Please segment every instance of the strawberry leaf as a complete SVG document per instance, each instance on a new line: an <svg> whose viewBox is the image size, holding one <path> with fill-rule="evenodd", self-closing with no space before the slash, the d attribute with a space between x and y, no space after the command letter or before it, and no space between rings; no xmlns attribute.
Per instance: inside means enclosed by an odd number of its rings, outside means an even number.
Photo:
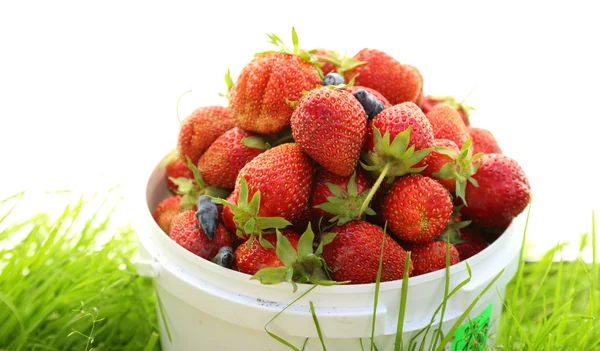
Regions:
<svg viewBox="0 0 600 351"><path fill-rule="evenodd" d="M281 233L278 229L276 229L277 241L276 249L276 253L279 258L284 264L287 267L291 267L293 263L298 262L298 253L292 246L288 239L284 236Z"/></svg>
<svg viewBox="0 0 600 351"><path fill-rule="evenodd" d="M299 42L297 33L294 27L292 27L292 41L294 49L294 53L298 53L299 47Z"/></svg>
<svg viewBox="0 0 600 351"><path fill-rule="evenodd" d="M262 269L253 275L250 279L259 280L263 284L276 284L287 281L286 279L288 270L286 267L277 267L273 268L266 268Z"/></svg>
<svg viewBox="0 0 600 351"><path fill-rule="evenodd" d="M274 248L272 244L267 240L262 237L262 233L260 236L259 234L259 242L260 244L263 248L272 249Z"/></svg>
<svg viewBox="0 0 600 351"><path fill-rule="evenodd" d="M258 136L250 136L242 138L241 143L243 145L249 148L254 148L262 150L266 150L268 149L268 145L262 137Z"/></svg>
<svg viewBox="0 0 600 351"><path fill-rule="evenodd" d="M300 238L298 244L298 255L301 260L308 256L313 254L313 244L315 236L310 224L308 224L307 228Z"/></svg>

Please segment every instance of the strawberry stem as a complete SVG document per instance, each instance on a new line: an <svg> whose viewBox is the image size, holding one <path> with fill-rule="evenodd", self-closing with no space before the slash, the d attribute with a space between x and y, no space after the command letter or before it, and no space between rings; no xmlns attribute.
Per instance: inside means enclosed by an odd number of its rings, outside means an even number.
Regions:
<svg viewBox="0 0 600 351"><path fill-rule="evenodd" d="M361 207L357 218L360 219L362 215L368 206L368 205L374 196L375 192L377 191L381 184L381 183L387 174L390 169L392 163L388 161L382 170L377 180L373 186L370 190Z"/></svg>

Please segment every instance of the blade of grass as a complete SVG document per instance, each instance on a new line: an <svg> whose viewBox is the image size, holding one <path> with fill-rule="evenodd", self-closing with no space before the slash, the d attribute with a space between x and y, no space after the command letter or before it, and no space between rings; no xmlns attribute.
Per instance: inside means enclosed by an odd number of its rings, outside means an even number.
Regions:
<svg viewBox="0 0 600 351"><path fill-rule="evenodd" d="M312 301L309 301L309 304L312 317L317 331L318 337L321 343L323 351L327 351L324 341L320 326L315 311L314 305Z"/></svg>
<svg viewBox="0 0 600 351"><path fill-rule="evenodd" d="M406 311L406 303L408 290L409 272L408 274L411 261L410 257L412 252L408 251L406 255L402 285L401 291L399 311L397 322L397 326L396 333L394 350L396 351L403 350L403 332L404 322Z"/></svg>
<svg viewBox="0 0 600 351"><path fill-rule="evenodd" d="M387 228L387 223L385 223L382 238L379 261L378 265L378 269L376 277L374 297L373 312L370 341L370 351L376 349L374 341L375 326L376 324L377 308L379 296L380 284L382 268L383 260L384 250Z"/></svg>

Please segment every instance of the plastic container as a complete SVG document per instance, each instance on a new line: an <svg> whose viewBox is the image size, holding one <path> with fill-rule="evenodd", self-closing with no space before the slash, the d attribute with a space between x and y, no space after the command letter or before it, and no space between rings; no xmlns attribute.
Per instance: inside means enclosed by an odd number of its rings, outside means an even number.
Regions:
<svg viewBox="0 0 600 351"><path fill-rule="evenodd" d="M138 217L139 260L136 265L140 274L153 278L158 299L157 312L161 330L161 341L164 351L213 350L227 351L290 350L267 334L264 326L279 312L308 289L311 285L299 285L298 291L293 294L291 284L263 285L244 274L218 266L187 251L171 240L154 222L151 212L168 193L164 178L164 168L159 165L145 174L151 174L145 185L145 193L139 194L141 212ZM367 351L371 336L375 284L365 284L316 288L289 308L268 326L268 330L301 349L308 337L304 350L323 350L309 308L309 301L313 301L327 350L361 350L360 338ZM502 307L502 298L507 284L516 272L521 241L524 216L519 216L502 236L482 252L467 260L472 270L472 279L448 300L442 327L445 335L471 303L503 268L503 274L480 299L469 315L472 322L477 322L480 335L494 334ZM409 279L403 338L405 345L419 331L427 325L443 298L445 283L445 271L442 270ZM393 350L396 330L402 281L381 282L374 333L377 350ZM450 290L469 277L465 261L450 267ZM446 349L462 350L459 340L466 330L459 328L454 341ZM466 320L460 324L468 326L470 321Z"/></svg>

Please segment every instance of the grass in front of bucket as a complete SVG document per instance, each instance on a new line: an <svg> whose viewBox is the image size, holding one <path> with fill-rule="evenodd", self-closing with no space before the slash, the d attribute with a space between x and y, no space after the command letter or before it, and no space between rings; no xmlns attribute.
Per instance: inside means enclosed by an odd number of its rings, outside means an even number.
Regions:
<svg viewBox="0 0 600 351"><path fill-rule="evenodd" d="M0 350L54 350L58 351L81 350L159 350L156 316L151 281L138 277L130 260L136 248L133 239L133 229L121 227L104 245L98 246L99 236L107 230L111 210L101 218L94 215L87 218L81 214L89 210L94 213L106 212L106 208L93 207L83 199L67 207L57 216L44 213L34 215L24 222L12 223L10 213L21 195L0 202L0 209L7 208L0 216L0 296Z"/></svg>
<svg viewBox="0 0 600 351"><path fill-rule="evenodd" d="M42 213L20 223L11 223L10 211L0 212L0 259L0 350L139 350L160 350L153 292L151 280L138 277L130 261L135 249L132 228L120 228L104 245L98 245L98 239L108 228L110 214L86 218L84 209L94 205L82 200L65 208L58 217ZM517 275L507 288L506 306L497 335L491 337L496 346L488 350L588 350L600 348L600 297L598 278L598 263L587 265L582 261L572 262L554 261L553 257L562 250L560 244L539 262L526 263L522 260ZM356 343L358 350L377 350L367 339ZM0 209L17 202L18 196L0 202ZM328 331L320 329L317 315L312 309L315 326L322 336ZM594 225L588 238L595 244L596 233ZM435 331L437 324L433 321L431 329ZM326 349L327 343L323 339L322 347ZM397 297L402 300L402 293Z"/></svg>

